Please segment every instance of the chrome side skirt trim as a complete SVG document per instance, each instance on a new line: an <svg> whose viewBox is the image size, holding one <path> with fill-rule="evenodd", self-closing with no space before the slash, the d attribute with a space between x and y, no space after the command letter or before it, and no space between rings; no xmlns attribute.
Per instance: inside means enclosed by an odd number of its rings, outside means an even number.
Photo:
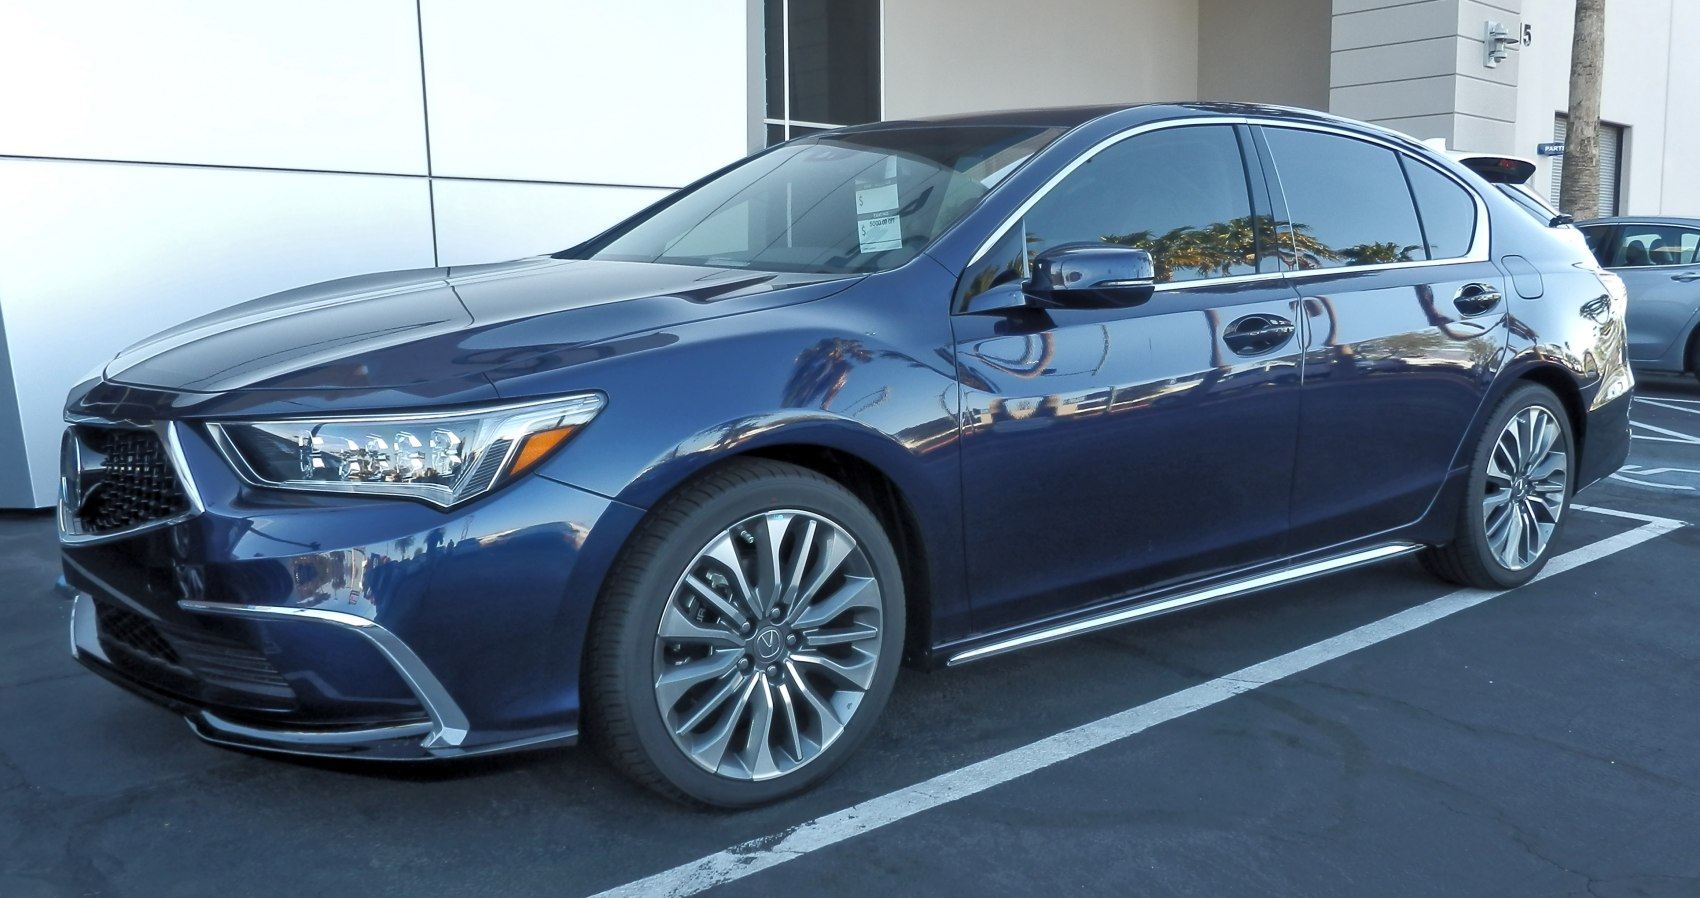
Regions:
<svg viewBox="0 0 1700 898"><path fill-rule="evenodd" d="M946 666L955 666L997 655L1096 631L1194 605L1262 590L1392 558L1420 550L1422 546L1410 543L1394 543L1313 562L1255 577L1234 581L1200 590L1104 613L1063 624L1049 626L958 653L949 658Z"/></svg>
<svg viewBox="0 0 1700 898"><path fill-rule="evenodd" d="M470 728L468 720L442 684L416 654L398 637L374 621L348 613L317 609L179 600L178 606L188 612L215 614L270 621L291 620L315 622L348 629L367 639L390 663L413 692L433 722L421 746L427 750L457 747L464 741Z"/></svg>

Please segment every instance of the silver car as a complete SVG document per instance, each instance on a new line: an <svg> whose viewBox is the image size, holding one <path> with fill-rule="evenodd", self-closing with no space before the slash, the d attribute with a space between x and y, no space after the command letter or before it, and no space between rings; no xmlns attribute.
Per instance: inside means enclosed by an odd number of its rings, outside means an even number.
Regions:
<svg viewBox="0 0 1700 898"><path fill-rule="evenodd" d="M1589 220L1578 224L1599 263L1623 278L1629 297L1627 324L1630 361L1636 368L1648 371L1700 374L1700 218L1625 216Z"/></svg>

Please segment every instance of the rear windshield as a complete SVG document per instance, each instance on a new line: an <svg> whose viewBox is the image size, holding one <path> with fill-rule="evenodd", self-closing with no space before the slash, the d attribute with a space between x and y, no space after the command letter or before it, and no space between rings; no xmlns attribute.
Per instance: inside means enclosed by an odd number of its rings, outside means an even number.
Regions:
<svg viewBox="0 0 1700 898"><path fill-rule="evenodd" d="M754 157L648 215L564 254L572 257L824 274L874 272L905 264L962 217L996 185L1060 133L1063 129L1001 126L940 126L895 128L843 134L827 133L794 141Z"/></svg>
<svg viewBox="0 0 1700 898"><path fill-rule="evenodd" d="M1494 186L1514 201L1526 212L1543 224L1551 226L1560 214L1540 198L1520 185L1501 182L1495 182Z"/></svg>

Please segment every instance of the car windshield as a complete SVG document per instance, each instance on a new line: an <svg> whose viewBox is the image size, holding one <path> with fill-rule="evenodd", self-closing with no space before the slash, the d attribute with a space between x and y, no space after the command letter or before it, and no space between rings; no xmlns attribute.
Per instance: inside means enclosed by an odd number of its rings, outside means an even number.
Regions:
<svg viewBox="0 0 1700 898"><path fill-rule="evenodd" d="M1063 131L1059 128L1000 126L932 126L821 134L789 143L752 158L651 213L562 255L570 257L724 267L767 271L842 274L889 270L910 260L978 203L992 188Z"/></svg>

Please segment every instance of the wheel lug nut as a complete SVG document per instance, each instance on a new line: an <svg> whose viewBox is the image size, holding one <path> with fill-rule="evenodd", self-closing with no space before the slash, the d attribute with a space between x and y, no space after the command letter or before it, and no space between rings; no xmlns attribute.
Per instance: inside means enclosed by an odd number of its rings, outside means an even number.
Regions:
<svg viewBox="0 0 1700 898"><path fill-rule="evenodd" d="M751 661L747 656L738 660L738 669L746 671L751 667Z"/></svg>
<svg viewBox="0 0 1700 898"><path fill-rule="evenodd" d="M778 667L775 665L769 665L767 668L767 672L769 676L777 676L778 672Z"/></svg>
<svg viewBox="0 0 1700 898"><path fill-rule="evenodd" d="M772 620L777 621L782 618L782 612L780 608L776 607L771 610L770 616Z"/></svg>
<svg viewBox="0 0 1700 898"><path fill-rule="evenodd" d="M788 634L786 638L787 645L794 646L797 644L797 636L794 634Z"/></svg>

